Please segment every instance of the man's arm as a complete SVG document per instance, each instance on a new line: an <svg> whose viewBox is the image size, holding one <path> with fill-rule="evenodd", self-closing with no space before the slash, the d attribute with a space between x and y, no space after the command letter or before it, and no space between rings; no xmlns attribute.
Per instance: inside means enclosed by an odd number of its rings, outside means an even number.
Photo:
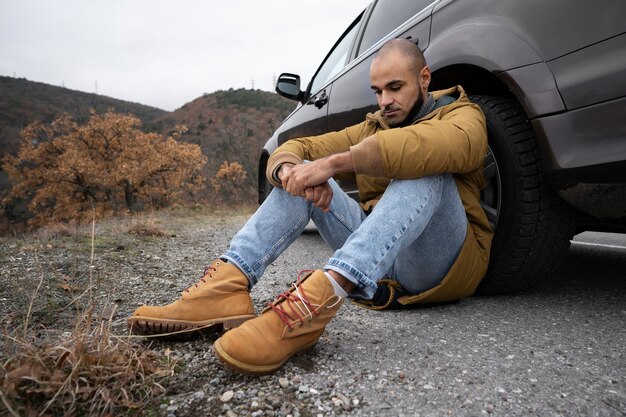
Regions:
<svg viewBox="0 0 626 417"><path fill-rule="evenodd" d="M322 184L335 175L341 173L354 172L354 165L351 151L347 151L335 154L304 164L295 165L290 168L286 176L286 181L281 178L284 189L294 195L298 195L303 192L306 188Z"/></svg>
<svg viewBox="0 0 626 417"><path fill-rule="evenodd" d="M288 163L296 165L301 164L304 160L313 161L336 154L348 151L352 145L356 144L362 136L362 133L365 123L352 126L337 132L332 132L317 136L299 138L290 140L284 143L273 152L268 161L266 175L272 185L278 187L282 187L282 183L277 176L278 170L281 165Z"/></svg>
<svg viewBox="0 0 626 417"><path fill-rule="evenodd" d="M487 139L485 118L478 106L467 103L467 105L454 109L440 119L426 120L415 125L399 128L380 131L351 148L356 173L379 177L402 179L418 178L434 174L449 173L462 174L472 172L482 167L487 145Z"/></svg>

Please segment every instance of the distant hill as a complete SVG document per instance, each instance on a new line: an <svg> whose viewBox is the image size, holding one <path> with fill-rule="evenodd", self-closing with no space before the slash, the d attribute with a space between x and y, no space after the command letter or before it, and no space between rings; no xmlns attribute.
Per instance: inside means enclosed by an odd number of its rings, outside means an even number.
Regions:
<svg viewBox="0 0 626 417"><path fill-rule="evenodd" d="M110 109L120 113L130 113L140 118L144 130L167 134L173 130L176 125L185 124L189 129L188 133L182 137L184 141L200 144L207 155L216 153L216 146L232 144L232 141L243 140L247 145L252 140L258 144L267 139L278 125L295 107L295 103L272 93L259 90L233 89L203 95L172 112L140 104L31 81L25 79L0 76L0 158L8 153L13 153L18 149L21 129L35 121L50 122L60 113L69 113L79 122L88 118L89 112L93 109L100 113ZM229 160L235 155L227 155Z"/></svg>
<svg viewBox="0 0 626 417"><path fill-rule="evenodd" d="M164 110L136 103L133 103L95 94L87 93L37 82L29 81L23 78L16 78L0 76L0 158L8 153L14 153L19 145L21 129L33 121L51 122L59 113L69 113L78 120L86 120L92 108L101 113L111 108L120 113L131 113L141 119L144 129L151 131L155 130L153 122L156 118L168 113Z"/></svg>

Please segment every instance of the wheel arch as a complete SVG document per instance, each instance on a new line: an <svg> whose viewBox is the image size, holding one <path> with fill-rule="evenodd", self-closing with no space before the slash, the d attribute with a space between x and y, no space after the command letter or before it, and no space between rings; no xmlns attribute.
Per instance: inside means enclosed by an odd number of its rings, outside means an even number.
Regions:
<svg viewBox="0 0 626 417"><path fill-rule="evenodd" d="M444 89L456 85L461 85L468 95L484 95L513 98L520 102L508 86L497 76L493 73L481 67L471 64L457 63L435 70L432 74L431 83L429 89L434 90Z"/></svg>
<svg viewBox="0 0 626 417"><path fill-rule="evenodd" d="M436 14L433 21L433 32L431 36L431 43L424 51L425 57L432 69L444 68L455 64L464 63L485 69L495 74L544 61L538 52L525 40L521 36L502 26L503 22L492 21L484 17L475 17L470 21L465 21L461 26L437 30Z"/></svg>
<svg viewBox="0 0 626 417"><path fill-rule="evenodd" d="M423 52L432 72L431 90L446 88L458 84L462 85L468 94L513 98L520 104L529 119L560 112L565 110L554 76L540 55L524 37L523 29L519 28L514 32L502 26L503 22L495 20L491 17L474 16L459 26L448 29L441 23L433 22L432 42Z"/></svg>

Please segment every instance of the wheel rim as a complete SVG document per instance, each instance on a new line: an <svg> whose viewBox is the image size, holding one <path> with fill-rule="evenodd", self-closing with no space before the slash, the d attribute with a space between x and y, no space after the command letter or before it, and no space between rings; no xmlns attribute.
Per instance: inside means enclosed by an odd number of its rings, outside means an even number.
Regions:
<svg viewBox="0 0 626 417"><path fill-rule="evenodd" d="M489 222L494 229L497 227L498 220L500 213L502 192L501 191L501 178L499 166L490 146L488 146L488 150L484 162L484 167L483 171L486 182L486 186L481 191L481 206L487 216Z"/></svg>

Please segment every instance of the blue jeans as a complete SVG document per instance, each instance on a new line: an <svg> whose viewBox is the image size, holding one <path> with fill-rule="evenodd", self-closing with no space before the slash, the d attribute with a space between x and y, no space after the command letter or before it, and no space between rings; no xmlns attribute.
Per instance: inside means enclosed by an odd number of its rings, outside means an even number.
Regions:
<svg viewBox="0 0 626 417"><path fill-rule="evenodd" d="M334 192L329 212L324 212L302 198L293 196L279 188L273 189L269 196L233 239L229 249L222 257L238 266L249 279L251 287L256 284L267 267L297 238L312 219L324 241L335 251L323 269L336 271L357 286L350 296L372 299L377 287L376 282L384 277L396 280L412 295L422 292L439 284L457 257L463 244L467 229L467 218L452 176L445 174L411 180L393 180L372 212L367 217L358 203L351 198L331 179L330 183Z"/></svg>

